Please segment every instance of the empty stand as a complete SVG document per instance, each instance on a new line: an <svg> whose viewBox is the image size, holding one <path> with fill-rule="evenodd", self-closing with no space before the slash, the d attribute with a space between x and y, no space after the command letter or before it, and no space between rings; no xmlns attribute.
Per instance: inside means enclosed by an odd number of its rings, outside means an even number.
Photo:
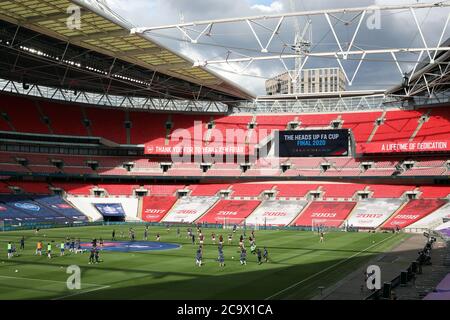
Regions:
<svg viewBox="0 0 450 320"><path fill-rule="evenodd" d="M352 198L356 192L356 191L360 191L364 190L365 186L364 185L352 184L324 184L323 187L324 194L324 198Z"/></svg>
<svg viewBox="0 0 450 320"><path fill-rule="evenodd" d="M438 199L421 199L417 200L411 200L400 210L387 221L382 227L384 229L394 229L398 227L402 229L423 218L440 207L446 203L444 200Z"/></svg>
<svg viewBox="0 0 450 320"><path fill-rule="evenodd" d="M308 193L309 191L313 191L317 190L318 186L317 184L278 184L276 188L278 192L277 194L277 198L292 198L290 197L296 198L305 197Z"/></svg>
<svg viewBox="0 0 450 320"><path fill-rule="evenodd" d="M420 189L421 194L420 197L423 198L445 198L450 195L450 187L444 186L421 186Z"/></svg>
<svg viewBox="0 0 450 320"><path fill-rule="evenodd" d="M295 201L291 200L266 200L245 220L247 225L272 226L285 226L290 224L297 216L307 204L307 200L299 200Z"/></svg>
<svg viewBox="0 0 450 320"><path fill-rule="evenodd" d="M431 230L440 225L444 222L444 219L450 219L450 203L447 202L447 203L435 211L421 219L409 225L408 228L411 229L417 228L418 229L431 229Z"/></svg>
<svg viewBox="0 0 450 320"><path fill-rule="evenodd" d="M227 189L231 185L227 184L200 184L202 185L197 185L191 186L192 189L191 196L215 196L220 190L224 190Z"/></svg>
<svg viewBox="0 0 450 320"><path fill-rule="evenodd" d="M143 197L142 202L142 213L141 217L143 221L150 222L160 222L161 220L173 206L176 203L177 199L175 196L146 196L148 197Z"/></svg>
<svg viewBox="0 0 450 320"><path fill-rule="evenodd" d="M98 187L104 189L110 195L133 195L133 191L139 187L139 185L121 184L99 184Z"/></svg>
<svg viewBox="0 0 450 320"><path fill-rule="evenodd" d="M271 190L273 185L267 184L236 184L232 186L233 194L232 192L232 197L256 197L260 195L263 191L267 190Z"/></svg>
<svg viewBox="0 0 450 320"><path fill-rule="evenodd" d="M404 200L398 199L383 199L369 199L361 200L357 202L356 206L349 217L348 216L347 225L351 227L366 229L376 229L382 224L391 216L397 211L404 202Z"/></svg>
<svg viewBox="0 0 450 320"><path fill-rule="evenodd" d="M149 191L150 195L173 195L175 194L177 190L183 189L186 187L183 185L160 185L154 184L156 185L146 185L143 187Z"/></svg>
<svg viewBox="0 0 450 320"><path fill-rule="evenodd" d="M85 108L86 112L87 119L89 119L93 137L94 136L102 137L104 138L120 144L126 144L126 134L124 122L125 122L125 112L121 110L103 109L97 108ZM107 121L105 121L105 116L107 113Z"/></svg>
<svg viewBox="0 0 450 320"><path fill-rule="evenodd" d="M0 111L2 113L6 113L11 123L17 132L49 134L48 128L43 121L38 109L37 104L34 100L22 97L10 96L1 94Z"/></svg>
<svg viewBox="0 0 450 320"><path fill-rule="evenodd" d="M203 215L206 211L210 209L219 198L217 197L186 197L179 199L167 215L163 218L163 222L189 223L193 222Z"/></svg>
<svg viewBox="0 0 450 320"><path fill-rule="evenodd" d="M23 192L31 194L50 194L51 192L47 183L33 182L15 182L10 184L13 186L18 187L23 191Z"/></svg>
<svg viewBox="0 0 450 320"><path fill-rule="evenodd" d="M199 223L222 224L226 225L241 224L258 206L261 202L257 200L219 200L216 205L197 221Z"/></svg>
<svg viewBox="0 0 450 320"><path fill-rule="evenodd" d="M411 110L407 111L390 111L386 113L386 117L383 124L380 125L377 131L372 140L372 142L386 141L391 142L408 141L419 124L419 120L422 114L420 111Z"/></svg>
<svg viewBox="0 0 450 320"><path fill-rule="evenodd" d="M329 227L340 227L348 216L356 204L356 202L330 201L313 201L300 215L293 223L293 225L298 226L317 226L317 225Z"/></svg>
<svg viewBox="0 0 450 320"><path fill-rule="evenodd" d="M390 185L370 185L369 190L373 192L372 197L375 198L399 198L407 191L411 191L415 189L415 186Z"/></svg>
<svg viewBox="0 0 450 320"><path fill-rule="evenodd" d="M67 183L65 182L56 182L52 184L54 186L61 189L65 191L69 194L78 195L89 195L91 194L91 190L94 186L90 184Z"/></svg>

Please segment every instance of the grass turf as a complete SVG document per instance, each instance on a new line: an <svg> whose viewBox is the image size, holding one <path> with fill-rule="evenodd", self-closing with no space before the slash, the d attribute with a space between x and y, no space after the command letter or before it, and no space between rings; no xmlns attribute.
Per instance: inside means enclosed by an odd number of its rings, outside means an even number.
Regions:
<svg viewBox="0 0 450 320"><path fill-rule="evenodd" d="M319 243L317 234L310 232L267 230L256 231L256 242L260 248L267 246L271 262L258 265L256 257L249 253L246 267L239 264L238 241L239 231L235 234L232 245L227 245L228 230L205 229L204 267L195 267L195 252L197 248L186 236L186 229L182 227L181 238L177 237L175 227L168 231L162 227L150 227L149 241L154 241L157 232L161 233L161 241L181 244L182 248L165 251L125 252L102 251L100 264L88 265L88 253L73 254L66 252L66 256L59 258L59 243L68 236L88 241L95 237L110 241L112 226L91 226L87 227L41 230L39 236L33 231L0 232L0 299L267 299L307 299L317 295L319 286L329 287L378 254L386 251L409 235L404 234L394 235L390 233L354 233L332 232L326 234L324 243ZM66 267L77 264L81 270L81 290L68 290L66 286ZM213 245L210 236L213 231L218 235L223 232L225 242L224 251L226 267L220 268L217 260L217 245ZM54 240L53 249L55 257L49 260L46 256L34 256L37 240L43 240L45 250L47 242ZM25 235L25 251L18 250L19 256L7 260L7 241L13 241L19 249L19 239ZM121 230L127 236L129 226L115 226L117 240L128 240L120 238ZM136 229L137 240L142 240L144 227L139 225Z"/></svg>

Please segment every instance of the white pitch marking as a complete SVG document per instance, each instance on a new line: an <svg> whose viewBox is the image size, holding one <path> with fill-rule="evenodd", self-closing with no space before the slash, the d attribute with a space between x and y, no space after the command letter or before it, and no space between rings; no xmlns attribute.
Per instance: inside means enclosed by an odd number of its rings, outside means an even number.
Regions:
<svg viewBox="0 0 450 320"><path fill-rule="evenodd" d="M277 296L282 293L291 289L303 283L304 282L309 280L320 274L329 270L345 262L350 259L351 259L368 250L373 247L382 243L390 239L396 235L393 235L377 243L373 244L365 249L351 256L346 259L339 262L323 270L312 275L307 278L300 281L264 299L265 300L269 300Z"/></svg>

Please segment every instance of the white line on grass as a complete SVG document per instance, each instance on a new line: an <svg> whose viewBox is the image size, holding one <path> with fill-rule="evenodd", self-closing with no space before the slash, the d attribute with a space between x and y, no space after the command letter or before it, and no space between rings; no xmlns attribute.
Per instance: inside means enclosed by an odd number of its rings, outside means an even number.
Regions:
<svg viewBox="0 0 450 320"><path fill-rule="evenodd" d="M51 299L52 300L57 300L62 299L73 296L87 293L93 291L95 291L108 288L111 286L107 285L103 285L87 283L83 283L82 285L87 286L96 287L91 289L78 291L67 295ZM33 281L37 281L55 283L61 283L66 284L66 281L63 281L44 279L28 278L22 277L6 276L0 275L0 278L11 279L15 279Z"/></svg>
<svg viewBox="0 0 450 320"><path fill-rule="evenodd" d="M74 296L89 293L87 292L91 292L108 288L111 286L107 285L105 286L100 286L102 287L93 288L88 290L73 292L75 293L70 294L55 298L51 299L52 300L58 300L63 299Z"/></svg>
<svg viewBox="0 0 450 320"><path fill-rule="evenodd" d="M313 278L318 275L331 269L347 261L372 248L373 247L378 245L390 239L396 235L393 235L377 243L373 244L365 249L359 252L358 252L344 260L342 260L331 266L327 267L327 268L316 273L312 275L307 278L300 281L264 299L265 300L269 300L293 288Z"/></svg>
<svg viewBox="0 0 450 320"><path fill-rule="evenodd" d="M30 278L22 277L6 276L0 275L0 278L11 279L17 279L35 281L49 282L58 283L66 283L66 281L62 281L45 279ZM85 283L85 285L91 286L95 286L98 287L103 285L95 284Z"/></svg>

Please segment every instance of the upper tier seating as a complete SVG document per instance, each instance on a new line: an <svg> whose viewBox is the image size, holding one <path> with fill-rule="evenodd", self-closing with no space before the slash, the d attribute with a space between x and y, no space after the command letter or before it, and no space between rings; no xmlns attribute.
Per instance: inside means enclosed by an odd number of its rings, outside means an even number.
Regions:
<svg viewBox="0 0 450 320"><path fill-rule="evenodd" d="M126 144L125 113L123 110L105 110L97 108L85 108L86 112L87 119L90 121L90 125L92 129L92 135L95 136L102 137L120 144ZM106 111L108 116L105 118Z"/></svg>
<svg viewBox="0 0 450 320"><path fill-rule="evenodd" d="M379 126L374 137L373 136L372 142L387 141L391 142L402 141L408 141L419 124L419 119L423 112L412 110L414 111L391 111L387 112L386 117L383 124Z"/></svg>
<svg viewBox="0 0 450 320"><path fill-rule="evenodd" d="M177 142L170 139L178 129L187 129L192 143L195 121L199 121L202 132L201 141L196 141L203 146L214 145L214 138L209 137L210 131L206 126L212 119L213 129L221 133L220 144L228 140L225 133L229 129L233 135L236 130L241 130L240 143L258 143L274 130L284 130L288 123L295 120L300 122L300 129L317 128L331 128L330 121L341 120L341 127L351 129L356 143L366 143L376 127L375 133L370 142L391 142L412 140L416 142L427 140L448 140L450 127L450 112L447 106L412 110L388 110L384 113L384 121L378 126L375 121L383 115L381 111L304 114L239 115L217 116L186 114L165 114L140 111L127 111L111 108L103 108L50 101L10 95L3 93L0 97L0 112L8 118L0 117L0 130L32 133L80 136L99 136L120 144L130 143L135 144L149 143L155 146L174 146ZM249 125L254 120L256 125L255 129L249 129ZM129 129L124 128L127 120L130 124Z"/></svg>
<svg viewBox="0 0 450 320"><path fill-rule="evenodd" d="M17 132L32 133L49 134L51 133L45 124L42 119L43 118L38 109L38 102L31 99L27 99L20 97L5 95L0 95L0 113L6 114L9 119L9 121Z"/></svg>
<svg viewBox="0 0 450 320"><path fill-rule="evenodd" d="M424 123L417 135L415 136L414 141L421 142L427 140L442 140L440 139L448 140L450 133L450 111L448 107L442 108L432 108L429 115L430 117L428 121Z"/></svg>

